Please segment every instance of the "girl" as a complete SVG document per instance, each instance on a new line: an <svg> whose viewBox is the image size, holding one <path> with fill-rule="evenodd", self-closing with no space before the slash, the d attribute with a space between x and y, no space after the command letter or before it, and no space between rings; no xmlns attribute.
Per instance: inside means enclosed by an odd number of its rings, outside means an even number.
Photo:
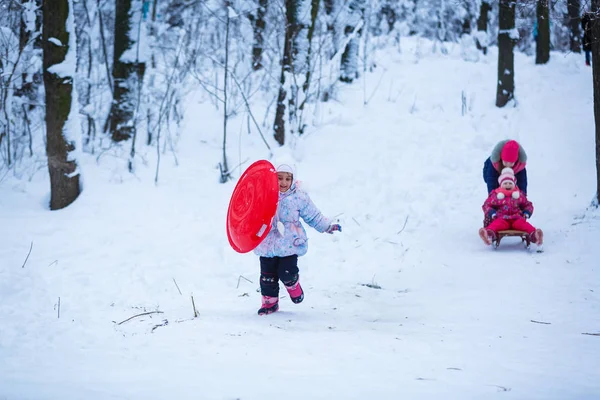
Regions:
<svg viewBox="0 0 600 400"><path fill-rule="evenodd" d="M266 315L277 311L279 298L279 280L281 280L289 294L292 301L297 304L303 301L304 293L299 282L299 270L297 264L298 257L307 253L307 235L300 221L300 217L310 226L320 232L326 232L331 234L335 231L341 231L341 226L337 224L331 224L330 220L323 216L311 200L308 194L300 189L294 175L294 170L289 164L282 164L277 167L277 172L279 183L279 199L277 211L268 235L254 251L260 258L261 271L260 280L262 299L261 307L258 311L258 315Z"/></svg>
<svg viewBox="0 0 600 400"><path fill-rule="evenodd" d="M527 222L526 219L530 218L533 212L533 206L531 202L527 200L525 195L516 185L516 181L514 173L511 168L504 168L498 180L500 188L494 190L482 206L484 212L491 222L486 228L480 228L479 235L486 245L490 245L495 239L498 231L512 229L528 232L531 242L535 243L540 247L543 242L543 233L541 229L537 229Z"/></svg>

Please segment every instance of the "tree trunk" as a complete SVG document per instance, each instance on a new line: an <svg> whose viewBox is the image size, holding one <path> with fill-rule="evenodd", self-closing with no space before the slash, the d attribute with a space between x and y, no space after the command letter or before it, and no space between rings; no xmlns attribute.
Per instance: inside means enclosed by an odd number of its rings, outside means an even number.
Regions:
<svg viewBox="0 0 600 400"><path fill-rule="evenodd" d="M504 107L508 102L514 98L514 93L515 89L514 82L514 44L518 33L515 28L515 4L514 0L500 0L499 7L498 55L498 77L496 107Z"/></svg>
<svg viewBox="0 0 600 400"><path fill-rule="evenodd" d="M281 76L279 80L279 93L277 97L277 107L275 111L275 122L273 126L275 133L275 138L281 147L285 144L285 110L289 107L288 111L290 127L296 122L296 113L298 92L297 88L292 87L291 76L294 72L298 72L294 65L299 51L297 44L299 33L301 29L298 14L300 10L302 0L285 0L285 7L286 22L285 29L285 37L283 47L283 54L281 60Z"/></svg>
<svg viewBox="0 0 600 400"><path fill-rule="evenodd" d="M284 51L282 56L281 67L280 86L278 95L274 127L274 137L281 147L285 144L285 117L287 105L290 107L288 113L293 121L295 113L294 97L292 93L288 93L291 87L290 76L293 71L293 67L294 55L296 52L294 44L299 30L298 18L299 4L301 0L286 0L286 25L284 43ZM289 104L286 105L286 99Z"/></svg>
<svg viewBox="0 0 600 400"><path fill-rule="evenodd" d="M358 70L359 56L359 46L361 33L363 28L361 28L355 36L347 44L341 58L341 62L340 81L350 83L359 76ZM357 26L364 17L365 4L365 0L351 0L348 6L348 15L346 18L346 25L344 29L344 34L347 36L352 34Z"/></svg>
<svg viewBox="0 0 600 400"><path fill-rule="evenodd" d="M252 66L255 71L259 70L263 68L262 59L264 43L264 33L266 26L266 15L268 7L268 0L259 0L256 15L250 14L249 17L254 29L254 42L252 52Z"/></svg>
<svg viewBox="0 0 600 400"><path fill-rule="evenodd" d="M595 135L596 161L597 180L596 183L596 191L594 204L598 207L600 200L600 19L597 17L600 12L600 0L592 0L591 5L591 37L592 59L593 88L594 98Z"/></svg>
<svg viewBox="0 0 600 400"><path fill-rule="evenodd" d="M339 44L338 41L338 31L336 21L339 7L338 0L323 0L324 9L326 14L327 27L327 31L330 37L331 41L331 46L329 50L328 58L331 59L337 52Z"/></svg>
<svg viewBox="0 0 600 400"><path fill-rule="evenodd" d="M309 97L308 96L308 91L310 87L311 75L312 70L311 66L312 46L312 42L314 34L316 27L316 23L319 11L320 5L320 0L311 0L311 20L307 35L308 45L306 64L307 68L306 73L306 79L303 85L303 90L305 94L305 98ZM301 110L303 108L304 102L301 106Z"/></svg>
<svg viewBox="0 0 600 400"><path fill-rule="evenodd" d="M580 0L568 0L567 4L569 20L570 36L570 51L576 53L581 53L581 43L580 20Z"/></svg>
<svg viewBox="0 0 600 400"><path fill-rule="evenodd" d="M537 24L536 47L536 64L544 64L548 62L550 58L550 37L549 14L548 0L537 0Z"/></svg>
<svg viewBox="0 0 600 400"><path fill-rule="evenodd" d="M76 142L74 129L79 129L79 125L76 121L77 111L71 109L77 106L73 82L75 71L75 57L69 60L64 60L69 50L74 54L76 46L72 0L43 0L43 76L46 95L46 148L51 190L50 208L54 210L64 208L73 202L80 193L80 176L77 163L74 154ZM59 64L63 64L59 68L52 69ZM72 120L67 124L68 118Z"/></svg>
<svg viewBox="0 0 600 400"><path fill-rule="evenodd" d="M20 0L24 11L20 19L19 49L21 54L25 55L27 51L27 47L30 47L34 52L41 51L41 37L38 33L41 27L41 15L37 12L41 7L41 0L36 0L32 2L29 0ZM32 110L37 100L37 95L43 78L40 70L34 72L30 78L30 72L23 72L22 77L22 82L21 87L16 90L15 95L26 98L29 102L27 109ZM29 14L35 16L34 28L36 32L32 32L29 28L27 19L26 11L32 11L37 10ZM23 63L28 64L32 54L28 54L28 56L24 57ZM33 6L33 10L29 9ZM33 37L34 33L37 36Z"/></svg>
<svg viewBox="0 0 600 400"><path fill-rule="evenodd" d="M114 96L110 113L110 131L113 141L118 142L130 139L135 134L135 123L134 119L136 98L136 89L143 78L145 65L134 58L135 52L131 51L124 57L125 52L132 49L136 43L131 36L136 32L132 18L132 2L137 0L116 0L115 11L114 44L114 54L112 75L114 87L113 92Z"/></svg>
<svg viewBox="0 0 600 400"><path fill-rule="evenodd" d="M480 12L479 17L477 23L477 30L476 45L478 49L482 50L483 54L485 55L487 54L488 42L487 34L488 18L489 11L491 10L491 4L486 0L482 0L480 7Z"/></svg>

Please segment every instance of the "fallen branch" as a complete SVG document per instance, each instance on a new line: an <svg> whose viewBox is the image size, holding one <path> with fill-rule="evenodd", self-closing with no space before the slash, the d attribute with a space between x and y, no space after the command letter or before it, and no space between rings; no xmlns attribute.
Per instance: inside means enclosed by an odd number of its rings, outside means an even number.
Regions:
<svg viewBox="0 0 600 400"><path fill-rule="evenodd" d="M404 227L406 227L409 216L408 214L405 220L404 224L401 230L396 233L399 234L406 228Z"/></svg>
<svg viewBox="0 0 600 400"><path fill-rule="evenodd" d="M33 245L33 241L32 240L29 251L24 262L22 266L22 268L24 268L27 261L31 253Z"/></svg>
<svg viewBox="0 0 600 400"><path fill-rule="evenodd" d="M530 321L534 323L543 324L549 325L552 323L547 322L532 320Z"/></svg>
<svg viewBox="0 0 600 400"><path fill-rule="evenodd" d="M194 318L198 317L198 314L196 309L194 299L192 294L191 299L193 307L194 314Z"/></svg>
<svg viewBox="0 0 600 400"><path fill-rule="evenodd" d="M600 333L582 333L582 335L598 336L600 336Z"/></svg>
<svg viewBox="0 0 600 400"><path fill-rule="evenodd" d="M120 325L134 318L146 315L152 314L156 314L163 313L162 311L149 311L151 312L146 312L135 315L122 321L116 324L119 325Z"/></svg>
<svg viewBox="0 0 600 400"><path fill-rule="evenodd" d="M158 324L153 327L151 331L152 332L159 327L165 326L168 325L168 320L166 319L160 324Z"/></svg>
<svg viewBox="0 0 600 400"><path fill-rule="evenodd" d="M238 283L237 284L236 289L238 289L240 284L240 281L242 278L247 281L251 283L253 283L252 281L248 279L241 275L240 275L238 279Z"/></svg>
<svg viewBox="0 0 600 400"><path fill-rule="evenodd" d="M360 227L361 226L358 222L354 217L352 217L353 221Z"/></svg>
<svg viewBox="0 0 600 400"><path fill-rule="evenodd" d="M182 294L182 293L177 283L174 278L172 278L174 283L178 290L180 294L181 296Z"/></svg>

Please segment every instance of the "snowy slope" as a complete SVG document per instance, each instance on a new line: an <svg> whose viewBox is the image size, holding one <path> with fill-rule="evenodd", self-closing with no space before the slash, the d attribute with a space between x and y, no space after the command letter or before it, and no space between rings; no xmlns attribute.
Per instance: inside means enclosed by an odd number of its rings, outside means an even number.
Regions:
<svg viewBox="0 0 600 400"><path fill-rule="evenodd" d="M343 88L337 100L321 105L315 113L315 128L295 145L298 173L321 211L343 223L343 233L331 236L309 231L309 253L299 261L306 300L298 306L283 297L279 313L259 318L258 261L253 254L237 254L229 247L224 230L225 211L235 183L217 184L221 125L216 111L192 98L176 166L169 156L163 156L159 186L153 184L155 161L149 148L148 163L133 176L126 172L124 160L88 158L84 164L85 191L73 206L52 213L44 209L49 184L44 170L30 182L5 179L0 186L0 399L261 399L279 396L286 399L441 399L600 399L600 337L582 333L600 333L600 285L598 274L600 212L586 209L593 195L595 177L591 72L577 55L553 54L549 66L534 66L532 58L516 54L517 108L495 109L496 50L478 63L463 62L455 48L448 57L430 52L429 44L406 41L402 53L379 53L377 69L362 82ZM494 144L509 136L520 141L529 154L529 196L536 208L531 222L545 230L545 253L526 251L517 240L506 239L498 251L485 247L476 235L486 194L480 168ZM256 132L231 139L229 152L234 166L269 155ZM464 90L470 108L461 117L461 94ZM242 117L230 125L233 132L246 124ZM200 316L193 319L192 294ZM161 311L122 322L136 314ZM33 241L32 252L23 268L23 262ZM365 87L369 103L363 106Z"/></svg>

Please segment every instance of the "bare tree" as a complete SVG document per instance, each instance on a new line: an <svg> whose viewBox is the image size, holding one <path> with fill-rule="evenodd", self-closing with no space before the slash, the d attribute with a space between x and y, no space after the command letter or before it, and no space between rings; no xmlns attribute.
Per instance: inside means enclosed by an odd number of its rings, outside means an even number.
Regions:
<svg viewBox="0 0 600 400"><path fill-rule="evenodd" d="M76 97L74 89L75 61L76 46L74 25L73 6L72 0L43 0L43 72L46 97L46 129L47 141L46 148L51 190L50 208L54 210L64 208L73 202L80 195L80 174L75 156L77 131L80 125L74 121L78 115Z"/></svg>
<svg viewBox="0 0 600 400"><path fill-rule="evenodd" d="M262 60L264 48L264 33L266 26L266 16L269 0L259 0L257 9L256 10L256 14L252 13L249 13L248 17L253 26L254 42L252 50L252 66L255 71L259 70L263 68L263 62Z"/></svg>
<svg viewBox="0 0 600 400"><path fill-rule="evenodd" d="M519 34L515 29L515 0L500 0L499 5L499 20L498 43L498 73L496 103L496 107L503 107L514 98L515 85L514 84L514 44Z"/></svg>
<svg viewBox="0 0 600 400"><path fill-rule="evenodd" d="M581 53L580 11L580 0L567 0L568 16L569 25L570 31L570 52Z"/></svg>
<svg viewBox="0 0 600 400"><path fill-rule="evenodd" d="M286 20L284 44L284 49L281 61L281 67L280 84L278 93L274 126L274 136L277 142L282 146L285 144L285 137L286 127L285 122L286 108L288 112L290 125L292 128L296 122L297 94L298 87L292 82L293 78L292 74L299 71L294 69L294 61L298 54L298 49L297 42L301 30L299 12L305 0L286 0L285 20Z"/></svg>
<svg viewBox="0 0 600 400"><path fill-rule="evenodd" d="M133 137L135 133L135 123L134 119L139 87L144 75L145 64L139 61L135 51L136 41L138 31L135 25L142 21L132 19L140 8L139 0L116 0L115 11L114 46L112 75L114 84L113 93L114 97L110 113L110 131L113 141L118 142L127 140ZM132 9L132 5L137 6Z"/></svg>
<svg viewBox="0 0 600 400"><path fill-rule="evenodd" d="M480 11L479 16L477 22L477 27L476 44L478 49L482 50L483 54L487 54L488 41L487 34L487 29L489 16L489 11L491 10L491 6L488 0L482 0L480 6Z"/></svg>
<svg viewBox="0 0 600 400"><path fill-rule="evenodd" d="M535 39L536 39L536 64L544 64L548 62L550 58L550 25L548 0L537 0L536 14L537 18L537 31Z"/></svg>
<svg viewBox="0 0 600 400"><path fill-rule="evenodd" d="M365 6L365 0L351 0L347 7L347 13L345 17L346 23L344 30L344 34L347 36L353 36L348 42L341 58L341 62L340 81L348 83L352 82L358 77L359 49L360 38L363 28L359 29L357 34L358 35L353 35L354 30L364 18Z"/></svg>

